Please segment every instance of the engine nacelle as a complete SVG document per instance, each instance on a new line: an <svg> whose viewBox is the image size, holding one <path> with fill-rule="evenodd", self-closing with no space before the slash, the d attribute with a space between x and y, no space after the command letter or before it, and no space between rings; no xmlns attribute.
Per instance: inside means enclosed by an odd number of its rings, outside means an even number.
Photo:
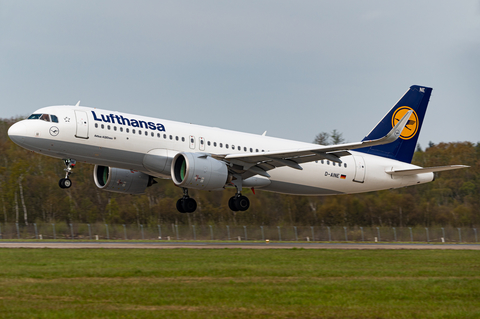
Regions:
<svg viewBox="0 0 480 319"><path fill-rule="evenodd" d="M171 172L171 176L174 183L180 187L208 190L215 190L223 188L227 182L229 175L226 163L215 159L205 154L189 153L182 152L177 154L172 161Z"/></svg>
<svg viewBox="0 0 480 319"><path fill-rule="evenodd" d="M94 180L97 187L106 191L131 194L143 194L146 188L150 186L154 183L153 177L141 172L132 170L108 167L105 166L95 165L94 170Z"/></svg>

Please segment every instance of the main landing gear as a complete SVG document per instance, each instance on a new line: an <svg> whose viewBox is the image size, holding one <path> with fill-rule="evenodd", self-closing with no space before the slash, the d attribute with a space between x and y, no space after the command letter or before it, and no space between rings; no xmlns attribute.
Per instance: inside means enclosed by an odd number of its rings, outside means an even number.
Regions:
<svg viewBox="0 0 480 319"><path fill-rule="evenodd" d="M60 188L69 188L72 186L72 182L69 177L69 176L72 172L72 171L76 164L76 161L73 159L64 159L64 163L66 167L64 170L66 172L65 176L66 177L59 180L59 184Z"/></svg>
<svg viewBox="0 0 480 319"><path fill-rule="evenodd" d="M233 211L245 211L249 208L250 204L249 199L245 196L244 196L239 193L237 193L237 194L230 198L228 202L228 204L229 208Z"/></svg>
<svg viewBox="0 0 480 319"><path fill-rule="evenodd" d="M183 197L178 200L176 204L176 206L177 210L181 213L192 213L196 210L197 206L197 205L196 201L192 198L189 197L187 188L184 188L184 193Z"/></svg>
<svg viewBox="0 0 480 319"><path fill-rule="evenodd" d="M237 192L234 196L229 199L228 204L229 208L233 211L245 211L249 208L250 204L249 199L241 194L242 186L242 180L241 176L237 175L234 175L234 177L231 183L235 186Z"/></svg>

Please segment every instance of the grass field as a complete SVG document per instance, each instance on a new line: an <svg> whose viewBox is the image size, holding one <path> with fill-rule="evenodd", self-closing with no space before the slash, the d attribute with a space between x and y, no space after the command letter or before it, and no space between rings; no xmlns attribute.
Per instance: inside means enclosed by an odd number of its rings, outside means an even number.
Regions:
<svg viewBox="0 0 480 319"><path fill-rule="evenodd" d="M0 249L0 318L480 318L480 253L476 251L352 250L315 250L293 249L278 250L202 249L121 250L111 249Z"/></svg>

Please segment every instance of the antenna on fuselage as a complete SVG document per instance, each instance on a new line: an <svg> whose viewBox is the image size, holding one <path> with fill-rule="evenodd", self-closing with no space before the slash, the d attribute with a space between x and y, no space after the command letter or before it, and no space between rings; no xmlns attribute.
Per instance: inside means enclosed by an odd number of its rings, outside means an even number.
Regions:
<svg viewBox="0 0 480 319"><path fill-rule="evenodd" d="M80 105L80 101L79 100L75 106L76 107L78 107Z"/></svg>

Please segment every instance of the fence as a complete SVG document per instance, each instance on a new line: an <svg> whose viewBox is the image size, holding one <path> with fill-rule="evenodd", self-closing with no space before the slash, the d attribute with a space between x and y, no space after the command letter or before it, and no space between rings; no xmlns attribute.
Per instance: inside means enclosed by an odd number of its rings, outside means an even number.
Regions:
<svg viewBox="0 0 480 319"><path fill-rule="evenodd" d="M80 240L213 240L264 240L268 239L272 241L312 241L399 242L449 242L453 243L466 242L477 243L478 239L476 228L432 227L371 227L285 226L250 226L216 225L179 225L173 224L153 225L85 224L75 223L69 224L63 223L49 224L45 223L28 225L7 223L0 225L0 239L57 239Z"/></svg>

